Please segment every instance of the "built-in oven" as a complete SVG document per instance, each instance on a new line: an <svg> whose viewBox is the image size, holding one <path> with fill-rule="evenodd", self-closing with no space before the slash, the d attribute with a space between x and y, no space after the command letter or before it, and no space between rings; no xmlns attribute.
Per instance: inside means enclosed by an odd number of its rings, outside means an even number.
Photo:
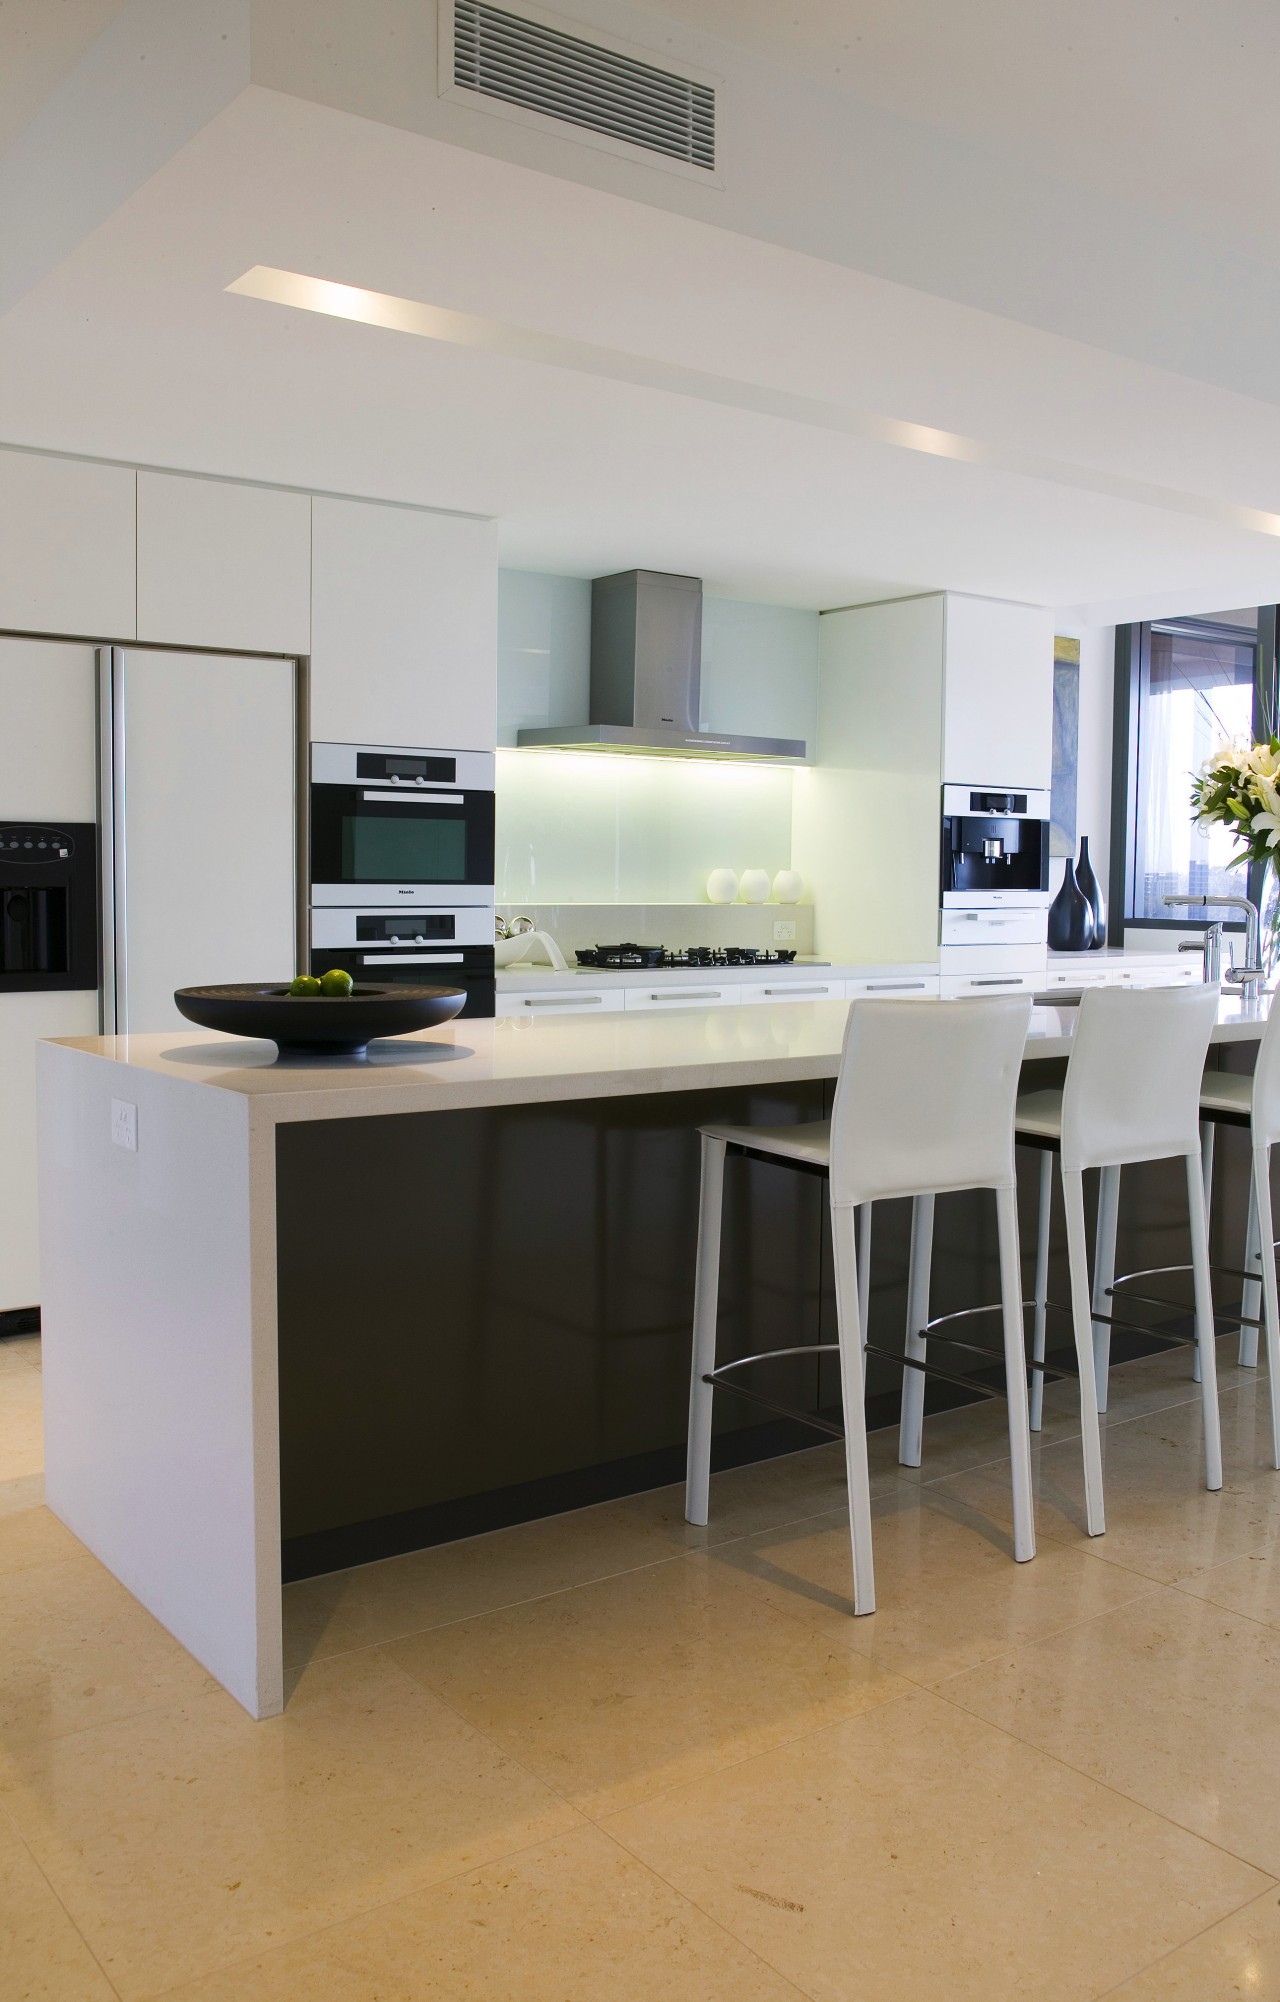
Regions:
<svg viewBox="0 0 1280 2002"><path fill-rule="evenodd" d="M463 904L446 907L409 904L391 907L313 907L310 970L316 976L336 967L347 971L356 982L460 987L467 993L463 1016L493 1016L495 1008L494 925L491 907Z"/></svg>
<svg viewBox="0 0 1280 2002"><path fill-rule="evenodd" d="M1047 905L1049 885L1049 837L1050 799L1047 791L1032 789L991 790L947 784L943 790L941 897L943 909Z"/></svg>
<svg viewBox="0 0 1280 2002"><path fill-rule="evenodd" d="M492 908L494 898L494 758L493 753L317 743L311 749L310 828L311 906L482 905Z"/></svg>

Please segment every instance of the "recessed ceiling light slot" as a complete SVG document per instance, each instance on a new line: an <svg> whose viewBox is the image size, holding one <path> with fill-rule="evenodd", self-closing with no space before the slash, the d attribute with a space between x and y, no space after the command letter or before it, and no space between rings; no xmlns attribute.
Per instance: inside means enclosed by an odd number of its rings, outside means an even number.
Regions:
<svg viewBox="0 0 1280 2002"><path fill-rule="evenodd" d="M715 91L711 86L568 33L539 20L517 15L479 0L453 0L452 82L455 86L712 173L715 168Z"/></svg>

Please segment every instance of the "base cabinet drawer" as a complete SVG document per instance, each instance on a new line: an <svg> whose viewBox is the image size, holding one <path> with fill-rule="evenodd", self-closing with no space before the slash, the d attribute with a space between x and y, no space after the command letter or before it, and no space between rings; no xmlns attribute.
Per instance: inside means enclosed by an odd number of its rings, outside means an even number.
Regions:
<svg viewBox="0 0 1280 2002"><path fill-rule="evenodd" d="M844 999L846 983L841 979L799 978L791 980L776 979L770 982L741 984L735 989L740 1005L764 1004L839 999Z"/></svg>
<svg viewBox="0 0 1280 2002"><path fill-rule="evenodd" d="M1043 991L1043 973L1022 971L942 975L940 984L942 998L949 998L1006 993Z"/></svg>
<svg viewBox="0 0 1280 2002"><path fill-rule="evenodd" d="M1045 991L1077 992L1087 988L1111 984L1111 976L1105 966L1089 965L1087 961L1078 968L1051 967L1046 977Z"/></svg>
<svg viewBox="0 0 1280 2002"><path fill-rule="evenodd" d="M500 1018L530 1018L555 1014L596 1015L607 1012L620 1012L624 1009L625 992L622 988L593 989L577 987L552 991L499 992L496 997L496 1015Z"/></svg>
<svg viewBox="0 0 1280 2002"><path fill-rule="evenodd" d="M940 991L940 977L936 974L915 976L911 975L887 973L880 976L868 976L845 981L845 994L849 1000L881 997L891 999L938 998Z"/></svg>
<svg viewBox="0 0 1280 2002"><path fill-rule="evenodd" d="M668 986L655 985L624 989L626 1010L653 1011L738 1005L740 989L731 983L691 982L681 979Z"/></svg>

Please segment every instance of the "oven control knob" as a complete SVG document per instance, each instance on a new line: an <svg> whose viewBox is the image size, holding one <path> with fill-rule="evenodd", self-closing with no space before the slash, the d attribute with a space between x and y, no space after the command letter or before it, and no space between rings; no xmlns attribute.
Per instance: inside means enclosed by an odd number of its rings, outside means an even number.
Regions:
<svg viewBox="0 0 1280 2002"><path fill-rule="evenodd" d="M420 944L425 944L426 941L423 935L420 934L415 936L414 942Z"/></svg>
<svg viewBox="0 0 1280 2002"><path fill-rule="evenodd" d="M391 774L391 785L399 785L401 782L400 775L396 774Z"/></svg>

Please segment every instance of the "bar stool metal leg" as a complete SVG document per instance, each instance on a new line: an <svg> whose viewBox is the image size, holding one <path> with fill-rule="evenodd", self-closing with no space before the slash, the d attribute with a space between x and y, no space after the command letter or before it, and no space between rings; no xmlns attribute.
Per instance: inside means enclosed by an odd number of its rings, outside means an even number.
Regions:
<svg viewBox="0 0 1280 2002"><path fill-rule="evenodd" d="M1255 1324L1261 1312L1260 1290L1266 1261L1260 1257L1262 1240L1259 1223L1257 1190L1251 1162L1250 1188L1244 1262L1243 1269L1248 1274L1258 1273L1258 1278L1249 1277L1242 1283L1241 1316L1252 1316ZM1249 1325L1242 1320L1239 1338L1238 1362L1242 1367L1256 1367L1258 1359L1258 1331L1256 1325Z"/></svg>
<svg viewBox="0 0 1280 2002"><path fill-rule="evenodd" d="M1215 1158L1216 1124L1211 1120L1201 1120L1199 1128L1201 1144L1202 1173L1206 1218L1211 1220ZM1197 1383L1202 1382L1201 1361L1198 1347L1192 1347L1192 1380ZM1248 1332L1242 1324L1240 1331L1240 1342L1242 1358ZM1242 1299L1241 1311L1257 1313L1257 1307L1248 1308ZM1252 1215L1252 1191L1250 1197L1250 1215Z"/></svg>
<svg viewBox="0 0 1280 2002"><path fill-rule="evenodd" d="M713 1398L713 1385L704 1380L715 1368L723 1194L726 1142L704 1134L702 1138L700 1204L694 1296L693 1341L687 1464L686 1520L704 1527L708 1520Z"/></svg>
<svg viewBox="0 0 1280 2002"><path fill-rule="evenodd" d="M1112 1310L1108 1295L1114 1281L1119 1189L1121 1170L1117 1165L1100 1169L1093 1303L1095 1314L1109 1315ZM1109 1320L1095 1320L1093 1327L1095 1374L1099 1413L1107 1409L1111 1329Z"/></svg>
<svg viewBox="0 0 1280 2002"><path fill-rule="evenodd" d="M1080 1406L1087 1529L1090 1535L1102 1535L1105 1530L1099 1420L1096 1389L1082 1171L1063 1169L1061 1176L1068 1245L1073 1325L1080 1385Z"/></svg>
<svg viewBox="0 0 1280 2002"><path fill-rule="evenodd" d="M1222 1487L1222 1456L1214 1339L1215 1332L1209 1263L1209 1252L1202 1166L1197 1152L1186 1157L1197 1347L1200 1358L1205 1451L1206 1487L1212 1492Z"/></svg>
<svg viewBox="0 0 1280 2002"><path fill-rule="evenodd" d="M865 1342L869 1321L869 1310L871 1255L871 1236L874 1206L871 1202L858 1206L857 1216L858 1302L860 1322Z"/></svg>
<svg viewBox="0 0 1280 2002"><path fill-rule="evenodd" d="M1040 1153L1039 1193L1034 1290L1034 1311L1032 1357L1034 1363L1043 1363L1046 1349L1047 1299L1052 1197L1053 1155L1047 1147ZM1043 1371L1033 1370L1029 1406L1029 1428L1033 1433L1042 1430L1044 1378Z"/></svg>
<svg viewBox="0 0 1280 2002"><path fill-rule="evenodd" d="M927 1352L927 1341L920 1331L928 1324L935 1208L934 1195L924 1195L913 1198L908 1275L905 1356L923 1362ZM900 1414L899 1464L916 1468L921 1465L925 1379L923 1371L909 1368L903 1371Z"/></svg>
<svg viewBox="0 0 1280 2002"><path fill-rule="evenodd" d="M869 1474L867 1457L863 1342L865 1335L859 1310L858 1266L853 1208L833 1203L830 1208L835 1275L835 1284L848 1495L850 1517L855 1616L875 1612L875 1598Z"/></svg>
<svg viewBox="0 0 1280 2002"><path fill-rule="evenodd" d="M1009 1438L1011 1457L1015 1560L1026 1562L1036 1555L1028 1415L1027 1377L1016 1188L1005 1188L996 1191Z"/></svg>
<svg viewBox="0 0 1280 2002"><path fill-rule="evenodd" d="M1264 1249L1261 1262L1261 1289L1263 1297L1264 1327L1270 1406L1273 1466L1280 1471L1280 1315L1274 1247L1274 1230L1270 1189L1270 1147L1263 1145L1253 1149L1252 1172L1253 1202L1256 1206L1256 1227Z"/></svg>

